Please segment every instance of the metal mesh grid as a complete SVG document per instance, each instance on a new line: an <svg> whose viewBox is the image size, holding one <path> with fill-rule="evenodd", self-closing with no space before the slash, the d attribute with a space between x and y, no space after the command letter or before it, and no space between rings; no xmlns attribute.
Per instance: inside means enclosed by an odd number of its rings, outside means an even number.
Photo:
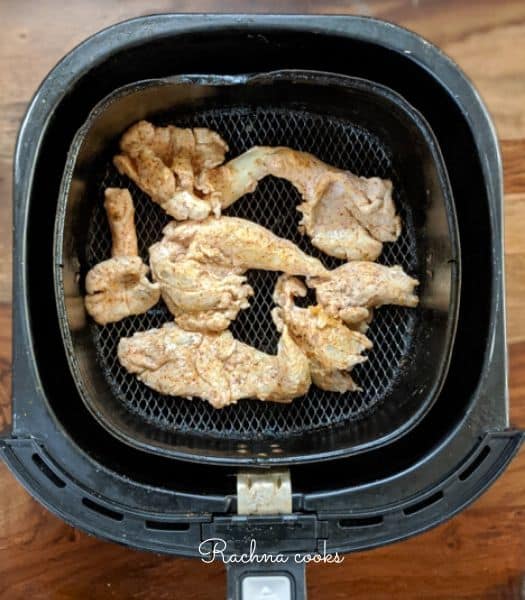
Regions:
<svg viewBox="0 0 525 600"><path fill-rule="evenodd" d="M113 392L128 409L162 429L244 439L297 434L362 417L387 398L411 352L411 343L418 311L396 307L384 307L378 310L367 334L374 344L368 361L352 371L363 392L342 394L325 392L312 385L308 394L287 405L248 400L240 401L238 405L216 410L205 401L164 396L148 388L118 364L117 345L121 337L161 325L172 318L162 302L145 314L103 327L92 324L92 334L100 366ZM313 153L325 162L361 175L387 177L393 179L396 203L404 223L403 233L395 244L386 244L379 261L387 265L400 264L410 273L418 273L415 238L410 216L404 209L403 192L392 166L388 151L375 136L345 120L303 112L269 108L230 107L158 120L157 124L175 123L180 126L203 126L218 131L230 145L230 156L235 156L255 145L285 145ZM100 175L99 196L96 200L89 226L85 268L89 268L109 257L111 240L103 204L103 189L110 186L130 188L135 204L140 256L147 261L149 246L161 237L162 228L170 219L163 211L125 177L120 176L109 161ZM250 197L240 200L224 213L250 219L295 243L304 251L319 258L331 269L342 262L326 256L311 245L308 238L297 231L299 194L290 183L274 178L265 178ZM278 274L252 270L247 277L255 292L250 308L241 312L231 328L235 337L266 352L275 353L278 335L270 315L273 305L271 297Z"/></svg>

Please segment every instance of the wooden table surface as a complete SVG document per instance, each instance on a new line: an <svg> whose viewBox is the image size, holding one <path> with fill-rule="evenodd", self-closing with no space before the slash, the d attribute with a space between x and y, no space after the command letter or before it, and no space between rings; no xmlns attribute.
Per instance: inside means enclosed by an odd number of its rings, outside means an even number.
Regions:
<svg viewBox="0 0 525 600"><path fill-rule="evenodd" d="M0 5L0 197L0 429L10 422L11 292L11 168L16 132L30 97L50 68L71 48L92 33L115 22L148 13L196 11L345 13L378 16L415 30L439 46L459 63L480 90L495 120L502 146L505 174L506 253L508 325L510 359L511 423L525 428L525 130L525 1L383 0L340 0L223 1L57 0L1 0ZM480 500L454 519L423 535L392 546L347 557L342 565L311 566L308 571L309 598L525 598L525 452L521 452L506 472ZM33 500L0 463L0 597L9 599L152 598L216 599L225 597L224 568L219 565L207 566L197 561L154 556L94 539L64 524Z"/></svg>

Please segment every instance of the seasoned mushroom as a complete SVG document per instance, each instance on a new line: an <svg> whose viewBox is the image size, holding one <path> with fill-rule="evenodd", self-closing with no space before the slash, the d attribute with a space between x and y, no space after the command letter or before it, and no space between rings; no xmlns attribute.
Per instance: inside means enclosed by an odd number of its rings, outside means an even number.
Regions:
<svg viewBox="0 0 525 600"><path fill-rule="evenodd" d="M293 243L277 236L263 227L250 221L231 217L222 216L218 218L211 217L201 222L170 223L165 227L163 240L150 247L150 262L153 279L160 284L164 301L174 316L178 325L186 329L204 331L220 331L226 329L241 309L247 309L253 290L246 282L245 272L250 269L261 269L303 275L321 275L327 272L319 260L304 253Z"/></svg>
<svg viewBox="0 0 525 600"><path fill-rule="evenodd" d="M318 302L333 316L339 317L348 324L355 324L367 319L371 316L371 309L387 304L392 304L410 307L416 307L419 301L414 291L419 282L405 273L400 266L388 267L380 264L369 262L350 262L339 267L322 276L309 279L307 284L315 289Z"/></svg>
<svg viewBox="0 0 525 600"><path fill-rule="evenodd" d="M245 194L253 191L260 180L269 175L286 179L296 187L304 200L297 208L303 215L300 227L312 240L314 245L329 255L346 260L375 260L382 251L382 242L395 241L401 232L401 222L396 213L392 195L392 182L375 177L364 178L328 165L310 154L283 147L255 147L218 168L203 171L197 179L196 186L206 197L220 203L222 208L229 206Z"/></svg>
<svg viewBox="0 0 525 600"><path fill-rule="evenodd" d="M278 347L277 355L269 355L235 339L229 330L218 333L188 332L173 323L167 323L162 328L136 333L132 337L120 339L118 350L118 358L123 367L152 389L171 396L198 397L207 400L214 408L221 408L235 403L242 398L248 398L287 403L307 392L311 383L308 361L284 328Z"/></svg>
<svg viewBox="0 0 525 600"><path fill-rule="evenodd" d="M303 308L296 306L294 300L296 296L302 297L306 296L306 287L296 278L283 275L278 280L274 293L274 300L278 306L271 314L279 330L287 327L291 337L307 356L309 363L313 383L323 390L341 392L360 390L349 373L354 366L368 360L362 353L372 348L372 342L362 333L349 329L340 319L332 317L319 305Z"/></svg>
<svg viewBox="0 0 525 600"><path fill-rule="evenodd" d="M85 285L87 294L85 298L86 309L96 322L102 325L120 320L128 316L144 313L160 299L160 284L150 282L147 277L148 268L138 255L137 241L134 223L134 209L132 199L128 190L116 188L107 188L105 192L104 206L108 217L112 238L112 258L95 265L86 275Z"/></svg>
<svg viewBox="0 0 525 600"><path fill-rule="evenodd" d="M219 215L220 207L197 194L194 189L194 179L205 169L216 167L223 162L228 146L217 133L205 128L184 129L173 126L157 127L146 121L140 121L127 130L120 141L121 153L114 157L114 163L119 172L126 175L131 179L172 217L177 220L200 220L206 218L212 211Z"/></svg>

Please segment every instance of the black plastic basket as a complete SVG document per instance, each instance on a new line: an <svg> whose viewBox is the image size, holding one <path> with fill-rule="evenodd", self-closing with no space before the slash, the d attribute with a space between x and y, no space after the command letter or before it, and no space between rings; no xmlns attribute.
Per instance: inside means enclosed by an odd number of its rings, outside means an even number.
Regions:
<svg viewBox="0 0 525 600"><path fill-rule="evenodd" d="M55 279L59 319L73 377L89 411L112 433L130 445L172 457L234 465L312 462L366 451L401 437L421 420L438 397L447 372L456 327L460 287L459 237L450 183L436 139L423 117L398 95L387 88L362 79L310 71L284 71L252 76L186 76L141 82L121 88L99 103L76 135L68 156L55 223ZM364 364L353 371L363 391L343 394L324 392L313 385L308 394L289 405L245 401L218 411L201 400L162 396L141 383L118 363L116 348L121 337L162 325L173 318L163 305L109 326L96 326L82 310L84 272L110 255L110 236L103 204L104 186L130 187L135 200L138 241L144 258L169 218L113 167L111 160L123 130L143 117L179 125L210 126L225 138L235 155L254 145L283 145L310 152L329 163L364 176L377 175L394 179L395 199L403 219L403 232L397 243L385 244L380 260L391 265L399 264L419 280L419 308L384 307L377 311L368 333L375 345ZM291 185L275 179L264 180L255 193L235 203L226 213L246 217L291 240L332 268L342 263L317 251L297 229L298 194ZM275 352L278 334L270 316L276 273L251 272L256 293L250 309L241 313L231 326L233 335L265 352Z"/></svg>
<svg viewBox="0 0 525 600"><path fill-rule="evenodd" d="M0 451L8 466L34 496L66 521L99 536L138 548L197 557L200 543L211 537L227 537L231 553L246 549L247 541L256 537L260 551L309 553L321 550L356 551L395 541L437 525L469 504L501 474L523 440L521 432L508 430L503 280L501 163L493 126L475 90L454 64L420 37L387 23L354 17L160 15L135 20L104 30L74 50L49 74L33 100L22 125L15 158L14 225L13 425L0 442ZM145 78L192 72L234 73L263 72L285 68L314 69L367 78L392 88L424 115L438 139L454 194L462 250L461 300L456 337L447 379L431 410L414 429L390 445L338 460L290 466L293 490L293 512L287 516L241 517L236 515L235 468L170 459L129 447L107 432L88 412L71 377L58 322L53 285L53 226L66 156L75 134L96 104L116 88ZM239 593L240 572L232 572L231 595ZM290 573L299 594L303 573Z"/></svg>

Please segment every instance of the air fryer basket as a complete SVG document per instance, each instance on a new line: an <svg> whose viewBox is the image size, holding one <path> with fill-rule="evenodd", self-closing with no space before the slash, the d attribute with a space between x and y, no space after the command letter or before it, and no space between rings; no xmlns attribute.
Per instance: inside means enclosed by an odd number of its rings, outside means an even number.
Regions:
<svg viewBox="0 0 525 600"><path fill-rule="evenodd" d="M404 100L386 88L367 81L322 73L289 71L251 77L194 76L142 82L120 89L99 104L77 135L69 154L56 221L56 291L63 336L78 389L91 412L114 434L130 444L167 455L224 462L250 459L254 462L312 460L357 452L394 439L414 425L433 404L446 374L454 334L458 295L459 250L453 203L439 149L427 124ZM288 406L248 400L218 412L200 400L165 397L151 390L123 370L116 358L116 346L120 337L164 324L171 317L162 303L145 314L101 328L86 319L81 302L83 274L110 254L110 237L102 205L103 189L108 186L129 187L135 200L139 249L144 258L169 218L127 179L119 175L110 162L122 130L140 118L149 118L157 124L174 123L180 126L205 126L216 130L229 142L232 157L256 144L289 146L314 153L327 162L365 176L391 177L395 185L395 197L404 225L402 237L394 244L386 244L380 262L401 265L420 280L421 306L414 310L391 306L378 310L369 334L375 345L367 362L354 371L363 393L331 394L312 387L309 393ZM261 183L251 199L240 199L227 213L249 218L288 238L332 268L341 263L318 252L297 230L296 206L299 196L291 185L271 177ZM236 337L267 352L275 351L277 335L269 314L276 274L255 272L249 275L257 294L250 309L240 315L231 329Z"/></svg>
<svg viewBox="0 0 525 600"><path fill-rule="evenodd" d="M507 393L503 280L501 163L494 128L476 91L454 63L418 36L389 23L359 17L242 15L157 15L119 24L84 42L54 68L35 95L21 128L15 159L14 212L13 394L13 428L0 433L0 456L33 496L62 519L96 536L159 553L197 556L200 543L211 537L227 537L231 552L246 552L253 537L260 552L348 552L387 544L438 525L471 503L503 472L523 440L522 432L509 429ZM56 296L53 284L53 224L68 147L93 106L116 87L147 78L207 70L216 73L264 72L285 67L328 69L376 80L398 91L425 115L438 138L455 195L463 258L461 298L457 333L448 375L437 402L417 426L391 444L335 461L289 465L293 486L293 514L249 518L236 516L235 474L238 466L187 462L132 448L110 433L86 409L70 371L56 315Z"/></svg>

